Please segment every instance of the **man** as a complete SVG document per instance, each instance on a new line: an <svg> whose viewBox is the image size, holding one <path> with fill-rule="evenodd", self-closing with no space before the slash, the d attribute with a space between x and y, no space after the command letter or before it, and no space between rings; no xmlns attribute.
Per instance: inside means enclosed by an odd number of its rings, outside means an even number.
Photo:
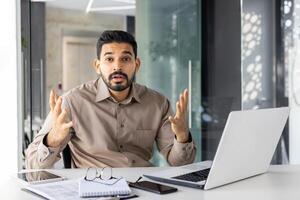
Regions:
<svg viewBox="0 0 300 200"><path fill-rule="evenodd" d="M28 147L26 161L26 168L51 168L60 158L60 153L68 143L70 148L72 160L72 167L84 168L93 166L100 167L109 166L114 167L151 166L152 148L155 141L161 154L165 157L169 164L173 166L187 164L193 162L196 150L187 126L186 119L188 96L187 89L181 94L176 106L176 113L174 117L169 101L159 93L134 82L136 74L140 67L140 60L137 56L137 45L133 36L123 31L106 31L101 34L97 44L97 57L94 61L94 67L100 78L81 85L73 89L61 97L57 97L55 93L51 90L49 103L51 110L43 127Z"/></svg>

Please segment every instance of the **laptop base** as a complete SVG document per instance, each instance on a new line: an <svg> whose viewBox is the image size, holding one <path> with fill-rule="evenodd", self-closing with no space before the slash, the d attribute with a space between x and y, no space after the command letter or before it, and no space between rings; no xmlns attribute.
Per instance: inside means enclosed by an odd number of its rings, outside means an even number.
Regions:
<svg viewBox="0 0 300 200"><path fill-rule="evenodd" d="M196 184L185 182L174 180L162 178L157 177L148 175L143 175L144 177L157 181L166 183L173 184L181 186L190 187L200 189L204 189L204 184L202 185Z"/></svg>

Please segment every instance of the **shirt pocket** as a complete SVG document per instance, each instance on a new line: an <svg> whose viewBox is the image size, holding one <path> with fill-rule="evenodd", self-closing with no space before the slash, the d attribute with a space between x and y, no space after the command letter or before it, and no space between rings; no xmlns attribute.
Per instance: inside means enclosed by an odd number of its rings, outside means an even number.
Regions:
<svg viewBox="0 0 300 200"><path fill-rule="evenodd" d="M151 148L152 150L153 143L154 145L156 135L156 131L155 130L147 129L139 129L135 131L135 140L137 145L141 147Z"/></svg>

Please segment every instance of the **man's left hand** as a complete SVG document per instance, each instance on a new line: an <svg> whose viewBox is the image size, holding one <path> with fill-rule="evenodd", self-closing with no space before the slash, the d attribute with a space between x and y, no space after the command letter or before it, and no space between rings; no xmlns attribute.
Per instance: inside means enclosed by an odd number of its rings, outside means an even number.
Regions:
<svg viewBox="0 0 300 200"><path fill-rule="evenodd" d="M189 133L186 120L187 109L188 99L188 92L186 88L183 93L180 94L179 101L177 101L176 106L176 113L174 117L170 116L169 117L170 123L171 121L171 126L172 130L175 134L178 142L183 143L187 142L189 138Z"/></svg>

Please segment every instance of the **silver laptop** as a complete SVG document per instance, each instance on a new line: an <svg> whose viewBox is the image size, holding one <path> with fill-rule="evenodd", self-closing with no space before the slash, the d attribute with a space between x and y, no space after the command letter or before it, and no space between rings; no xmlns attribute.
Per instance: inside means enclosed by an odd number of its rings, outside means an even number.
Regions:
<svg viewBox="0 0 300 200"><path fill-rule="evenodd" d="M206 161L178 167L172 167L171 169L163 170L143 175L146 177L158 181L180 185L204 189L206 190L226 184L264 173L267 171L278 142L287 120L289 113L289 107L276 108L255 110L239 111L234 111L230 113L228 118L220 141L213 161Z"/></svg>

